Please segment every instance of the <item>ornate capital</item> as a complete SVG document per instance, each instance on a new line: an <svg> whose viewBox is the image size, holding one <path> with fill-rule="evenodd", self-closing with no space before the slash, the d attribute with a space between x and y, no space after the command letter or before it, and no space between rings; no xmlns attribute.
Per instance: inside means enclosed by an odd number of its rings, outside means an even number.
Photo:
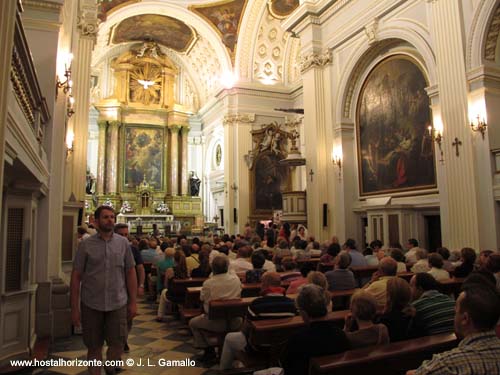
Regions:
<svg viewBox="0 0 500 375"><path fill-rule="evenodd" d="M183 127L179 125L174 125L176 124L169 126L168 128L172 134L178 134L180 129Z"/></svg>
<svg viewBox="0 0 500 375"><path fill-rule="evenodd" d="M183 135L188 134L191 128L188 126L182 126L181 131Z"/></svg>
<svg viewBox="0 0 500 375"><path fill-rule="evenodd" d="M112 121L109 121L109 125L111 126L115 126L119 127L121 124L121 122L116 120Z"/></svg>
<svg viewBox="0 0 500 375"><path fill-rule="evenodd" d="M302 74L303 74L313 67L322 67L332 62L333 60L332 52L329 50L322 54L311 53L311 54L302 57L300 63L300 70Z"/></svg>
<svg viewBox="0 0 500 375"><path fill-rule="evenodd" d="M226 114L224 117L223 124L224 126L229 125L233 125L239 122L244 123L253 123L255 120L255 114L251 113L242 114L236 113L238 114Z"/></svg>
<svg viewBox="0 0 500 375"><path fill-rule="evenodd" d="M77 17L77 27L80 32L81 36L93 38L95 39L98 31L97 9L97 5L95 1L83 0L80 7L79 13Z"/></svg>
<svg viewBox="0 0 500 375"><path fill-rule="evenodd" d="M97 123L99 128L105 128L107 125L107 121L105 120L98 120Z"/></svg>

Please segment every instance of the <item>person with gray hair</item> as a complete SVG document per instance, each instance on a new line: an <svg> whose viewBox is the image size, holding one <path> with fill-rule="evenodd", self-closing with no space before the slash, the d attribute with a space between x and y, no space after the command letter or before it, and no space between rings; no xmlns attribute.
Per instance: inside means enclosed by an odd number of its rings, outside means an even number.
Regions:
<svg viewBox="0 0 500 375"><path fill-rule="evenodd" d="M334 270L325 273L325 277L327 278L330 291L337 290L345 290L352 289L356 288L356 281L352 272L348 268L351 263L351 258L350 254L346 251L341 251L338 255L335 260L335 266Z"/></svg>
<svg viewBox="0 0 500 375"><path fill-rule="evenodd" d="M391 257L385 257L380 261L378 271L374 273L372 277L372 281L362 289L374 296L377 301L378 307L379 310L383 310L386 304L387 296L387 283L391 278L396 277L397 269L398 266L396 261Z"/></svg>
<svg viewBox="0 0 500 375"><path fill-rule="evenodd" d="M217 255L212 262L212 276L203 283L200 295L200 299L203 303L204 313L190 320L189 325L193 335L195 348L204 349L204 354L197 359L203 362L209 362L215 359L215 352L214 348L210 346L204 332L224 332L227 330L236 330L241 325L241 318L235 318L227 324L226 320L208 320L209 301L214 300L236 299L241 297L241 283L239 277L234 273L228 272L229 264L229 260L227 256L223 255Z"/></svg>
<svg viewBox="0 0 500 375"><path fill-rule="evenodd" d="M340 353L349 349L349 343L344 332L340 329L331 321L322 320L328 313L328 299L325 295L324 291L320 286L312 284L307 284L302 287L296 300L296 305L306 324L306 326L298 330L289 340L281 358L281 363L286 375L300 375L308 373L309 365L309 359L313 357L326 355Z"/></svg>

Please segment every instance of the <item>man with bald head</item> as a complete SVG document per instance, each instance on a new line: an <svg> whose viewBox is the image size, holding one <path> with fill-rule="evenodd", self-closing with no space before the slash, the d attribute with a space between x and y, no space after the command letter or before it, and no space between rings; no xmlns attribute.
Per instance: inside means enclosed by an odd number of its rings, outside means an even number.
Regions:
<svg viewBox="0 0 500 375"><path fill-rule="evenodd" d="M242 331L229 333L226 336L221 357L220 370L231 369L236 352L245 350L247 345L248 329L248 322L252 320L292 317L296 314L296 308L293 300L284 296L285 289L281 287L281 278L278 273L269 271L263 274L261 281L261 293L262 297L257 298L249 305L245 322L242 328Z"/></svg>
<svg viewBox="0 0 500 375"><path fill-rule="evenodd" d="M381 310L385 307L387 298L387 283L391 278L396 277L397 269L397 262L393 258L389 257L385 257L380 261L378 271L374 275L371 282L364 287L366 291L374 296L377 301L378 309Z"/></svg>

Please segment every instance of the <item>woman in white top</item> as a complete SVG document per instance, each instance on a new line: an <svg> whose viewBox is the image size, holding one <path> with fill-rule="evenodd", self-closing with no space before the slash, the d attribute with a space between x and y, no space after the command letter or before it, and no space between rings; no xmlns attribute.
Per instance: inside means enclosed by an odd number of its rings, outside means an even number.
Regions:
<svg viewBox="0 0 500 375"><path fill-rule="evenodd" d="M416 255L417 261L412 267L410 271L414 273L427 272L430 270L429 264L427 258L427 250L420 248L416 251Z"/></svg>
<svg viewBox="0 0 500 375"><path fill-rule="evenodd" d="M437 253L434 253L429 255L428 260L429 266L431 267L430 271L427 272L432 275L437 281L446 280L450 278L448 271L447 271L442 268L444 263L441 255Z"/></svg>

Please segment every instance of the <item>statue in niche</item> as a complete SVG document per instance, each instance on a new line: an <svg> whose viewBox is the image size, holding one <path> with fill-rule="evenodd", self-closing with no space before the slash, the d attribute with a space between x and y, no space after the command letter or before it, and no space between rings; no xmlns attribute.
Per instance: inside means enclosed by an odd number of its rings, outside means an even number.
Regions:
<svg viewBox="0 0 500 375"><path fill-rule="evenodd" d="M191 172L191 176L189 179L190 195L193 196L198 196L199 194L200 187L201 181L196 174L197 173L193 171Z"/></svg>
<svg viewBox="0 0 500 375"><path fill-rule="evenodd" d="M90 171L91 170L87 169L86 180L86 186L85 191L86 189L86 194L94 194L95 192L95 185L96 179Z"/></svg>

